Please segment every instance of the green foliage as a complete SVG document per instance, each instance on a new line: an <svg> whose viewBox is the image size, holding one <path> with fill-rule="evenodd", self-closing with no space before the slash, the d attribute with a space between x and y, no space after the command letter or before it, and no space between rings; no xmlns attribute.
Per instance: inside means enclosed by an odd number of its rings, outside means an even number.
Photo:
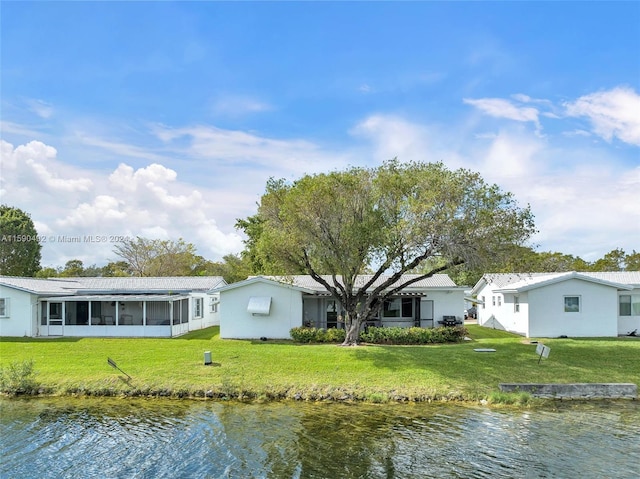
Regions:
<svg viewBox="0 0 640 479"><path fill-rule="evenodd" d="M507 393L499 391L495 391L490 393L487 401L490 404L498 404L520 406L524 406L533 403L533 398L530 393L524 392L519 392Z"/></svg>
<svg viewBox="0 0 640 479"><path fill-rule="evenodd" d="M5 205L0 205L0 275L21 276L33 277L40 269L41 245L34 224L29 214L19 209Z"/></svg>
<svg viewBox="0 0 640 479"><path fill-rule="evenodd" d="M196 254L196 249L194 245L186 242L181 238L177 241L153 239L149 239L137 236L135 240L127 240L123 241L115 247L114 252L124 260L128 265L132 275L141 277L158 276L187 276L195 274L202 261L201 257Z"/></svg>
<svg viewBox="0 0 640 479"><path fill-rule="evenodd" d="M39 385L35 378L36 374L33 360L24 360L10 363L7 367L0 368L0 392L11 395L26 394L32 394L38 391Z"/></svg>
<svg viewBox="0 0 640 479"><path fill-rule="evenodd" d="M469 332L463 327L420 328L418 327L405 328L397 327L369 327L367 330L360 333L360 340L367 343L378 344L412 345L441 343L460 342Z"/></svg>
<svg viewBox="0 0 640 479"><path fill-rule="evenodd" d="M370 327L360 333L360 340L365 343L378 344L412 345L459 342L469 333L464 327L446 327L431 329L414 327L410 328L392 327ZM331 328L326 330L322 328L297 327L291 329L290 334L293 340L300 343L336 343L344 341L346 333L344 329Z"/></svg>
<svg viewBox="0 0 640 479"><path fill-rule="evenodd" d="M228 284L234 283L248 278L252 273L252 269L248 260L243 256L228 254L223 257L223 261L219 262L214 262L206 261L197 273L200 275L222 276Z"/></svg>
<svg viewBox="0 0 640 479"><path fill-rule="evenodd" d="M345 171L305 176L292 183L282 180L269 180L256 215L237 224L248 233L249 256L254 263L285 275L300 272L309 274L332 294L345 308L346 343L355 344L360 325L376 314L383 301L408 285L398 282L402 275L433 259L435 266L422 273L427 277L461 264L479 267L526 241L535 230L530 208L520 208L511 194L502 192L498 186L486 184L479 174L465 170L450 171L441 163L400 162L392 160L376 168L351 168ZM368 284L356 286L357 277L370 269L374 275ZM334 276L331 282L321 278L322 274ZM387 277L372 287L383 273Z"/></svg>
<svg viewBox="0 0 640 479"><path fill-rule="evenodd" d="M326 330L322 328L298 327L290 329L290 334L293 340L300 343L336 343L344 341L345 335L345 329L330 328Z"/></svg>

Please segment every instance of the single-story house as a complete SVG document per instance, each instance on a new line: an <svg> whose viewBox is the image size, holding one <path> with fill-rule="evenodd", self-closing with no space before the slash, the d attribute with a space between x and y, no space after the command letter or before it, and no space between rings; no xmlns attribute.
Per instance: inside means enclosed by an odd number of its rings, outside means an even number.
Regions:
<svg viewBox="0 0 640 479"><path fill-rule="evenodd" d="M218 276L186 277L98 277L52 278L47 279L0 276L0 336L36 337L41 336L108 337L172 337L191 331L219 324L218 313L219 295L213 290L226 284L223 278Z"/></svg>
<svg viewBox="0 0 640 479"><path fill-rule="evenodd" d="M285 339L290 337L290 328L308 326L319 328L339 328L344 326L341 320L345 313L340 304L323 286L308 275L251 277L246 280L217 288L220 295L220 337L225 338L262 338ZM462 323L464 307L464 288L460 288L445 274L438 274L410 285L384 303L378 316L367 325L411 327L439 327L445 318L455 318L458 324ZM359 284L364 285L371 276L363 275L357 278ZM404 282L418 275L406 275L400 280ZM386 278L378 278L378 284Z"/></svg>
<svg viewBox="0 0 640 479"><path fill-rule="evenodd" d="M640 334L640 272L565 272L555 273L485 274L472 289L472 294L478 298L478 324L492 328L507 330L529 337L612 337L629 334L635 330Z"/></svg>

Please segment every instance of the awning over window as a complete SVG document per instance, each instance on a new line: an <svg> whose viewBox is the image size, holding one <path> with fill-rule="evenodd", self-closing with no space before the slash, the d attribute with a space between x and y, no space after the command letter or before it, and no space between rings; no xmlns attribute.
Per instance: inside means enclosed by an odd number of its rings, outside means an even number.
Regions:
<svg viewBox="0 0 640 479"><path fill-rule="evenodd" d="M262 296L260 297L250 297L247 309L248 312L254 315L270 315L271 297L269 296Z"/></svg>

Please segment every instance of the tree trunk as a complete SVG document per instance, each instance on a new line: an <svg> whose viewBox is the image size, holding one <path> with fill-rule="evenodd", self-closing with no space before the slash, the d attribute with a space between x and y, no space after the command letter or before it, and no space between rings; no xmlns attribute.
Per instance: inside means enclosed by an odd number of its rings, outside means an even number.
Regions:
<svg viewBox="0 0 640 479"><path fill-rule="evenodd" d="M345 327L346 333L344 343L343 341L342 346L352 346L357 345L359 340L360 325L360 318L356 315L354 315L347 313L345 323Z"/></svg>

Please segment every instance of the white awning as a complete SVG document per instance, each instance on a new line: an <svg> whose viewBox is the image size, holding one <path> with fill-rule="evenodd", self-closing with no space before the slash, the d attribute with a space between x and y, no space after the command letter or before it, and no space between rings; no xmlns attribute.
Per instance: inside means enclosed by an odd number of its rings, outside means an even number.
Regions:
<svg viewBox="0 0 640 479"><path fill-rule="evenodd" d="M259 297L250 297L247 309L248 312L254 315L269 315L270 311L271 301L271 296L261 296Z"/></svg>

